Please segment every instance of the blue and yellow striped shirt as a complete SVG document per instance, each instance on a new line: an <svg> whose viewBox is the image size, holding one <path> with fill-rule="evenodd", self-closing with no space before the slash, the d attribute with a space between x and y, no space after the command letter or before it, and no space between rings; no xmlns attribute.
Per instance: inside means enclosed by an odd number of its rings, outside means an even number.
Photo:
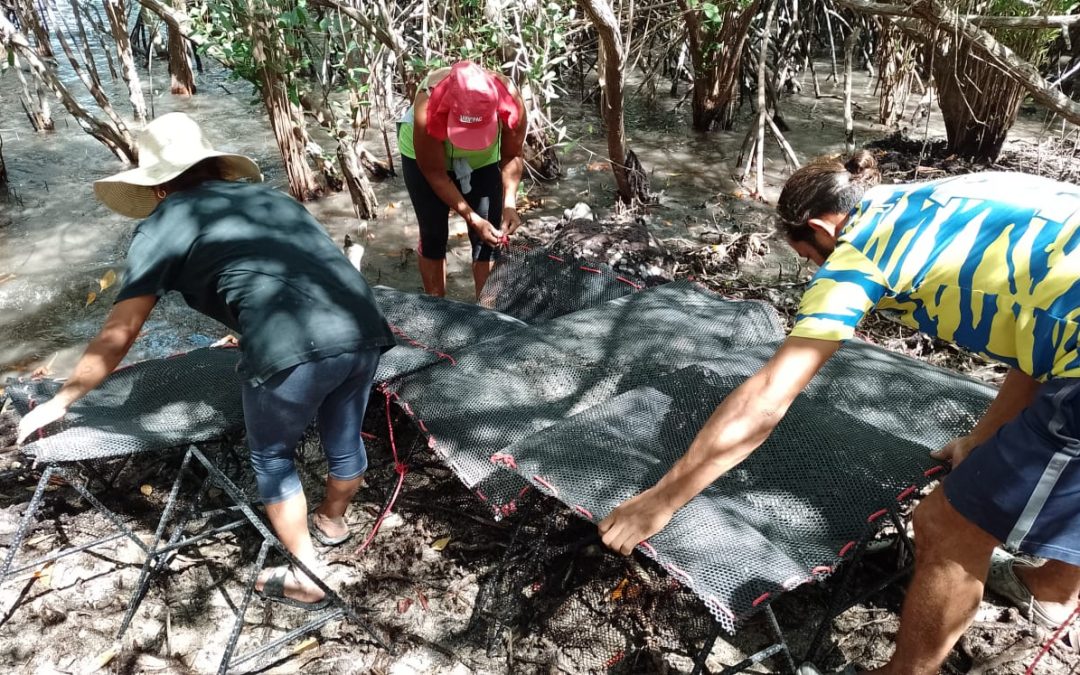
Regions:
<svg viewBox="0 0 1080 675"><path fill-rule="evenodd" d="M832 340L849 340L862 317L873 307L894 312L904 324L1017 368L1042 381L1054 377L1080 377L1080 187L1026 174L986 172L915 184L877 187L869 190L843 227L837 246L810 283L800 305L792 336Z"/></svg>

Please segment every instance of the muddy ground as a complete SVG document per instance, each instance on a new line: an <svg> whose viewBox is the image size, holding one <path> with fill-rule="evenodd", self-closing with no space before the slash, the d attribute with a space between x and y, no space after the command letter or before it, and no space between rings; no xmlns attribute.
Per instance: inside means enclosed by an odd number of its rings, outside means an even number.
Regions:
<svg viewBox="0 0 1080 675"><path fill-rule="evenodd" d="M387 443L385 409L375 402L367 421L370 468L365 485L347 517L355 538L340 549L320 549L331 569L329 579L395 652L381 650L360 626L336 621L311 640L295 639L273 656L244 666L248 673L687 673L714 623L700 601L647 559L615 557L597 544L594 529L550 498L534 497L512 518L495 523L487 509L415 441L398 418L396 444L411 466L391 515L362 556L355 553L398 482ZM249 527L185 547L156 577L123 642L114 641L144 559L138 547L123 539L49 565L33 567L0 588L0 665L6 673L202 673L216 671L260 539ZM991 598L980 606L978 619L951 656L945 673L1023 674L1048 635ZM904 591L894 584L840 615L826 638L818 664L835 667L851 662L879 666L890 652ZM105 500L148 542L181 458L176 453L127 465L103 494ZM108 531L107 523L58 480L17 564ZM785 594L773 606L797 660L806 652L838 583L831 581ZM256 600L246 614L239 653L295 627L307 613ZM4 462L0 512L0 538L9 541L38 476L8 456ZM766 621L759 615L733 636L722 634L706 660L714 673L771 642ZM887 533L877 542L847 587L859 593L896 569L897 558ZM301 466L310 500L319 500L322 469L317 444L303 444ZM1037 673L1073 672L1080 664L1077 654L1057 643L1043 659ZM241 442L206 446L211 456L233 447L240 463L221 460L241 485L251 485ZM181 505L189 504L197 481L184 482ZM218 491L211 491L207 506L226 505ZM776 662L765 662L749 672L775 672ZM115 465L92 467L97 474L110 475Z"/></svg>

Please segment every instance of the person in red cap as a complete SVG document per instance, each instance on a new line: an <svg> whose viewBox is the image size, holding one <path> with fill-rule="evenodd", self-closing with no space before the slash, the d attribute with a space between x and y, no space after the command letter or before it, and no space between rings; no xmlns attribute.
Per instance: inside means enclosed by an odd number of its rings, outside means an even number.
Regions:
<svg viewBox="0 0 1080 675"><path fill-rule="evenodd" d="M403 175L419 224L419 269L426 293L436 296L445 296L449 209L465 219L472 248L473 276L478 297L490 271L493 248L519 227L520 221L516 208L516 195L524 164L522 154L526 130L526 117L521 97L511 80L468 61L461 61L450 67L432 71L421 83L414 102L399 124L398 143L402 158Z"/></svg>

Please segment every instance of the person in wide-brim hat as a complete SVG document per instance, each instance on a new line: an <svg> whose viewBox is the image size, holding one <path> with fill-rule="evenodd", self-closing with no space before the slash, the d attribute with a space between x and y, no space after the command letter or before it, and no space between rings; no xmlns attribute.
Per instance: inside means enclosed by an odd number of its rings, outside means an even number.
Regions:
<svg viewBox="0 0 1080 675"><path fill-rule="evenodd" d="M243 155L218 151L213 148L196 122L186 114L177 112L163 115L151 121L137 137L139 156L139 166L94 182L94 190L98 199L113 211L132 218L144 218L151 214L163 197L161 186L175 179L204 160L216 157L222 179L232 181L247 179L257 182L262 181L262 175L255 161Z"/></svg>
<svg viewBox="0 0 1080 675"><path fill-rule="evenodd" d="M261 182L258 166L248 157L214 150L195 121L180 112L154 119L138 137L140 166L94 183L95 194L112 210L143 220L135 227L128 250L126 271L107 321L56 395L21 419L18 442L65 416L70 405L103 382L126 355L160 296L176 290L189 306L240 333L238 370L244 377L242 398L248 446L260 497L274 530L287 550L316 578L323 573L311 537L328 546L343 544L351 535L343 517L368 465L360 430L380 355L395 342L366 281L306 209L288 195ZM314 579L294 564L262 569L255 590L268 599L307 609L322 609L329 601ZM324 499L310 514L293 458L297 443L315 415L329 469Z"/></svg>

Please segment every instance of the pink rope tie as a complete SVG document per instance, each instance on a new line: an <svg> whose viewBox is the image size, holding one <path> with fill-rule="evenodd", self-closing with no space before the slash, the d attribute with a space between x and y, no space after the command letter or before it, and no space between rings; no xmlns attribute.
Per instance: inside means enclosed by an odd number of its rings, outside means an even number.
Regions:
<svg viewBox="0 0 1080 675"><path fill-rule="evenodd" d="M404 333L401 329L389 323L392 333L396 336L404 340L411 345L417 348L435 355L439 358L446 360L452 365L457 365L456 360L450 355L430 347L419 342Z"/></svg>
<svg viewBox="0 0 1080 675"><path fill-rule="evenodd" d="M408 465L400 461L396 445L390 409L391 394L384 388L383 392L386 399L386 412L388 432L388 436L394 460L394 470L399 476L393 493L387 505L377 519L366 539L356 551L354 555L360 555L372 542L385 519L391 511L401 491L405 477L408 472Z"/></svg>
<svg viewBox="0 0 1080 675"><path fill-rule="evenodd" d="M494 464L501 465L511 469L517 469L516 461L513 456L505 453L497 452L490 457L490 461Z"/></svg>
<svg viewBox="0 0 1080 675"><path fill-rule="evenodd" d="M559 492L557 488L552 485L549 481L538 475L534 475L533 478L536 482L548 489L552 494L552 496L558 497Z"/></svg>
<svg viewBox="0 0 1080 675"><path fill-rule="evenodd" d="M1072 612L1068 618L1060 625L1051 637L1043 646L1030 665L1025 671L1025 675L1033 675L1036 666L1045 654L1049 652L1054 643L1059 639L1062 634L1074 621L1080 613L1080 604Z"/></svg>
<svg viewBox="0 0 1080 675"><path fill-rule="evenodd" d="M888 508L884 508L871 514L870 515L867 520L868 523L872 523L888 513Z"/></svg>

